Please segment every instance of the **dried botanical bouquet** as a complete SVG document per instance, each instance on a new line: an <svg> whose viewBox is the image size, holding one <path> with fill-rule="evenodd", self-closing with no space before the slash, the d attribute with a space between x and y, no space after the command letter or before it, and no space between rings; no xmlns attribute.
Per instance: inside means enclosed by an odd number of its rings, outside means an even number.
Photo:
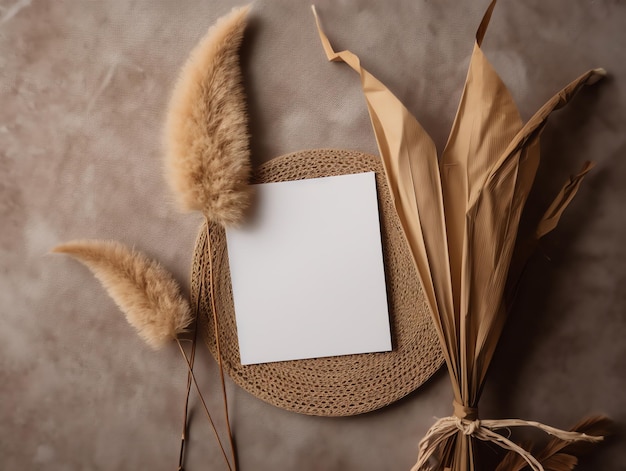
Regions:
<svg viewBox="0 0 626 471"><path fill-rule="evenodd" d="M581 87L606 75L602 69L591 69L569 84L545 104L528 122L523 123L510 93L480 48L495 4L493 0L479 26L461 102L446 146L439 159L433 142L409 111L383 84L362 67L358 57L349 51L335 52L316 18L323 46L329 60L345 62L359 74L388 183L440 340L454 394L453 414L436 422L421 441L418 460L413 469L432 469L462 471L478 469L475 460L476 440L491 442L508 451L496 471L513 471L529 467L535 471L570 470L576 466L580 443L602 441L608 420L598 416L582 422L567 432L536 422L517 419L486 420L479 417L478 401L522 269L537 240L553 230L592 165L588 163L564 185L528 240L518 240L518 224L539 164L539 138L551 112L565 105ZM167 179L183 210L201 212L207 221L224 225L238 224L248 207L250 167L246 110L238 54L249 9L238 8L214 25L192 53L175 88L170 104L165 136ZM160 264L114 241L75 241L55 247L54 252L69 254L89 266L148 345L158 348L170 340L176 341L189 371L179 466L182 470L187 429L187 404L192 383L199 390L193 373L199 305L198 298L189 303L175 280ZM228 470L238 468L229 423L219 343L217 308L211 307L230 450L222 444L204 400L204 410L213 427ZM540 452L514 442L500 430L521 426L534 427L554 436ZM208 273L202 273L201 287L213 293L213 266L209 266ZM191 330L193 345L189 355L181 343L181 336Z"/></svg>

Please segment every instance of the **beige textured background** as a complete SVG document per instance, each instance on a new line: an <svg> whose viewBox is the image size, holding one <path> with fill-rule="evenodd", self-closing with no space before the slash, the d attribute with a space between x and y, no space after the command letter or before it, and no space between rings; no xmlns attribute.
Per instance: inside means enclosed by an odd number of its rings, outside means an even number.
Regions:
<svg viewBox="0 0 626 471"><path fill-rule="evenodd" d="M82 237L115 238L143 250L162 261L186 287L198 218L178 214L162 181L160 135L169 91L185 56L210 25L233 6L232 0L126 1L0 0L0 470L172 470L176 467L185 369L174 347L153 353L140 341L90 274L73 260L45 254L56 243ZM616 420L621 435L626 421L626 244L626 60L626 2L619 0L500 0L483 47L515 96L525 118L563 85L589 67L604 66L612 75L608 81L583 93L550 121L543 138L544 159L530 210L539 211L564 180L587 158L598 162L555 234L545 241L528 268L517 305L504 334L481 404L483 417L519 417L567 427L589 412L606 412ZM325 62L306 0L259 0L254 7L242 57L250 105L254 162L303 148L342 147L377 153L356 75L345 66ZM457 106L476 27L488 1L428 0L319 0L318 7L327 32L337 48L349 48L408 105L442 149ZM265 404L229 383L233 421L242 470L407 470L415 460L418 441L437 416L449 415L451 396L446 373L440 372L421 389L388 409L354 418L328 419L295 415ZM196 402L187 470L224 469ZM580 466L581 470L626 470L626 446L620 434ZM218 403L215 364L202 349L198 371L216 414Z"/></svg>

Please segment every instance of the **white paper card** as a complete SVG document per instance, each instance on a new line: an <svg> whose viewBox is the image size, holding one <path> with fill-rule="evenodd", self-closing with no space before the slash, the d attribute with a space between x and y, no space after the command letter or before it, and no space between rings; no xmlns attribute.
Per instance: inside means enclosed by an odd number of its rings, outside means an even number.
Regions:
<svg viewBox="0 0 626 471"><path fill-rule="evenodd" d="M251 364L391 350L391 343L375 176L369 173L255 185L255 205L244 226L226 231L240 353L242 365Z"/></svg>

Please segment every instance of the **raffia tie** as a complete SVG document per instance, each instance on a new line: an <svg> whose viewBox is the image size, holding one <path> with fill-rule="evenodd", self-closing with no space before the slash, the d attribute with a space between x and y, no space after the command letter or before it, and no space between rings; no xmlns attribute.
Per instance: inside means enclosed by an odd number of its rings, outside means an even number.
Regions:
<svg viewBox="0 0 626 471"><path fill-rule="evenodd" d="M534 471L545 471L540 462L528 451L499 433L494 431L498 429L507 429L513 427L535 427L566 442L582 441L597 442L604 440L602 436L593 436L582 433L562 430L538 422L515 419L479 420L477 409L464 406L453 400L454 415L437 420L420 442L418 460L410 471L420 471L427 463L430 458L449 438L458 433L476 438L483 441L495 443L504 449L516 452L523 458Z"/></svg>

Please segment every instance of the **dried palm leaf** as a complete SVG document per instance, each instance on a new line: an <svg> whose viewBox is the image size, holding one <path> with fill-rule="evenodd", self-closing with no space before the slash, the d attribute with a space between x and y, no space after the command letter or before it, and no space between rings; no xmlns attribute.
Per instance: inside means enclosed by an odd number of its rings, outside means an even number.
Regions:
<svg viewBox="0 0 626 471"><path fill-rule="evenodd" d="M563 431L538 422L516 419L478 420L478 404L492 358L506 318L505 293L512 261L523 264L514 254L520 217L535 177L540 158L539 138L551 113L567 104L584 85L595 83L607 73L601 68L588 70L557 93L524 124L509 91L480 48L497 0L492 0L478 29L463 93L447 144L439 160L435 144L417 120L386 86L363 67L358 56L347 50L336 52L318 22L318 32L327 58L332 61L342 61L358 73L396 210L400 218L439 338L454 392L453 415L437 420L420 443L420 452L413 470L422 470L436 450L446 450L444 466L456 471L475 471L474 446L479 441L487 441L517 453L536 471L544 470L533 455L496 431L512 427L534 427L567 441L600 441L601 437ZM554 228L590 167L586 166L565 188L548 211L535 237L540 237Z"/></svg>

